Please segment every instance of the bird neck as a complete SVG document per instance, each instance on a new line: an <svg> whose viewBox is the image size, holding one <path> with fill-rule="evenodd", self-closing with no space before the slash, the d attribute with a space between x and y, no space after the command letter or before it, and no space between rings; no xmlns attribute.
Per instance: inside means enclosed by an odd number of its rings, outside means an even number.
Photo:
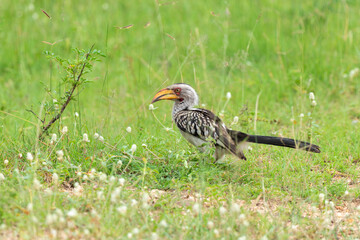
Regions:
<svg viewBox="0 0 360 240"><path fill-rule="evenodd" d="M183 100L184 101L175 101L174 104L172 114L173 118L175 114L181 111L192 107L187 101Z"/></svg>

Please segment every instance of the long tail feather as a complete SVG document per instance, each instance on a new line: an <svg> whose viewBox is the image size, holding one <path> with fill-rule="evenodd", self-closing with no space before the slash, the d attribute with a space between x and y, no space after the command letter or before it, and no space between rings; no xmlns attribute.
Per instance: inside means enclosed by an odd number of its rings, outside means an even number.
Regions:
<svg viewBox="0 0 360 240"><path fill-rule="evenodd" d="M301 149L304 150L317 153L320 153L320 147L316 145L310 143L292 139L286 138L268 136L252 135L248 135L248 137L245 141L254 143L272 145L285 147Z"/></svg>

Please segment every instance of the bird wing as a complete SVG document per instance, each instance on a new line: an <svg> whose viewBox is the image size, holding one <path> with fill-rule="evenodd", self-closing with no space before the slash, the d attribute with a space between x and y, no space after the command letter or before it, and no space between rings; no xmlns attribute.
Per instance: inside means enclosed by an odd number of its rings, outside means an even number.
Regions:
<svg viewBox="0 0 360 240"><path fill-rule="evenodd" d="M180 111L174 115L174 119L176 124L179 129L183 131L201 139L209 142L210 138L214 139L216 145L220 146L226 149L237 156L236 145L227 131L226 127L219 117L210 111L205 109L193 108L189 109Z"/></svg>

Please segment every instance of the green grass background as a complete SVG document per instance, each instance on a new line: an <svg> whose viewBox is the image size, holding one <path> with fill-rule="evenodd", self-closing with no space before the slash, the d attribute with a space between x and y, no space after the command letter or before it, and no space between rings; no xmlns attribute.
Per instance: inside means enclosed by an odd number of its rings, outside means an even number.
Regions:
<svg viewBox="0 0 360 240"><path fill-rule="evenodd" d="M0 129L1 159L9 159L9 165L0 162L0 171L7 178L1 184L0 223L4 223L4 235L16 232L19 239L46 236L53 227L31 222L31 216L25 216L21 210L31 201L38 211L30 214L38 217L40 222L56 207L67 211L73 207L85 215L74 220L78 236L83 234L82 229L89 228L93 238L128 238L128 234L135 225L142 231L133 238L150 238L150 233L156 231L160 238L204 239L218 237L205 223L210 219L219 224L220 236L232 239L242 236L254 238L323 237L348 236L344 232L322 228L317 221L301 217L302 208L288 198L304 203L317 203L319 193L325 193L328 198L340 205L355 201L359 196L359 160L360 76L349 77L349 72L360 66L360 35L359 18L360 2L340 0L314 1L125 1L17 1L3 0L0 6ZM163 125L174 129L167 132L147 108L153 96L159 89L176 82L184 82L193 86L199 94L202 105L218 114L223 110L223 121L230 126L234 116L239 116L240 122L230 127L253 134L282 135L312 141L321 146L322 154L313 154L274 147L252 145L253 151L246 153L249 161L239 161L231 165L213 165L211 156L198 154L195 148L185 142L171 121L172 102L156 102L154 113ZM54 149L48 145L49 138L42 143L36 140L36 127L26 121L38 122L26 108L39 112L43 101L50 99L43 87L49 86L55 96L62 96L65 88L61 83L63 72L55 63L48 60L43 53L46 49L65 58L73 58L72 48L89 49L93 44L107 56L100 62L96 62L88 84L68 107L61 119L49 132L60 135L59 130L65 125L69 127L69 133ZM69 197L49 181L54 172L60 175L61 183L81 182L76 172L87 173L92 168L110 175L125 177L129 186L122 197L125 203L152 189L165 190L175 194L164 197L142 213L133 210L132 220L116 215L111 203L96 200L94 184L110 195L114 185L94 181L84 182L84 195L80 197ZM248 202L263 196L283 202L284 210L271 221L263 215L255 215L245 207L242 211L250 216L250 226L245 228L229 215L231 224L223 224L217 212L218 207L241 198ZM200 193L213 199L212 206L197 218L184 216L177 206L184 192ZM31 189L34 176L54 191L53 197L44 197L44 191ZM126 172L116 168L116 162L121 158L126 166L132 143L138 146ZM32 164L24 158L18 158L19 153L25 154L38 152L39 164ZM86 213L88 208L101 212L100 224L94 224ZM286 222L297 222L302 230L293 234L286 226ZM108 144L118 148L112 149L92 138L95 132L100 133ZM67 162L57 161L55 151L64 150ZM167 219L170 227L160 231L158 225L159 219ZM317 106L312 108L308 92L315 92ZM84 145L81 141L83 132L89 134L91 142ZM226 92L231 92L232 98L226 103ZM350 190L350 198L343 198L345 190ZM60 232L66 232L66 227L54 227ZM257 110L258 118L254 130L254 115ZM184 229L177 224L177 220L189 228ZM129 125L132 129L131 134L124 131ZM189 161L189 168L185 168L184 161ZM74 116L75 111L80 114L80 119ZM298 116L302 113L306 116L302 119ZM148 221L149 215L156 221ZM49 13L50 20L42 11ZM231 225L233 232L226 230Z"/></svg>

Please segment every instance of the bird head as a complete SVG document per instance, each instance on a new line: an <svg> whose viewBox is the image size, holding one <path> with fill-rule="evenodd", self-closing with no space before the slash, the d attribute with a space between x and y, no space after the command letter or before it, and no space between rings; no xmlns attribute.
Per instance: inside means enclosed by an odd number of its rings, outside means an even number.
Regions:
<svg viewBox="0 0 360 240"><path fill-rule="evenodd" d="M152 103L154 103L161 100L171 100L175 101L175 104L180 104L185 107L190 107L194 106L198 104L198 96L196 92L190 85L182 83L176 83L165 88L156 93L156 94L152 100Z"/></svg>

